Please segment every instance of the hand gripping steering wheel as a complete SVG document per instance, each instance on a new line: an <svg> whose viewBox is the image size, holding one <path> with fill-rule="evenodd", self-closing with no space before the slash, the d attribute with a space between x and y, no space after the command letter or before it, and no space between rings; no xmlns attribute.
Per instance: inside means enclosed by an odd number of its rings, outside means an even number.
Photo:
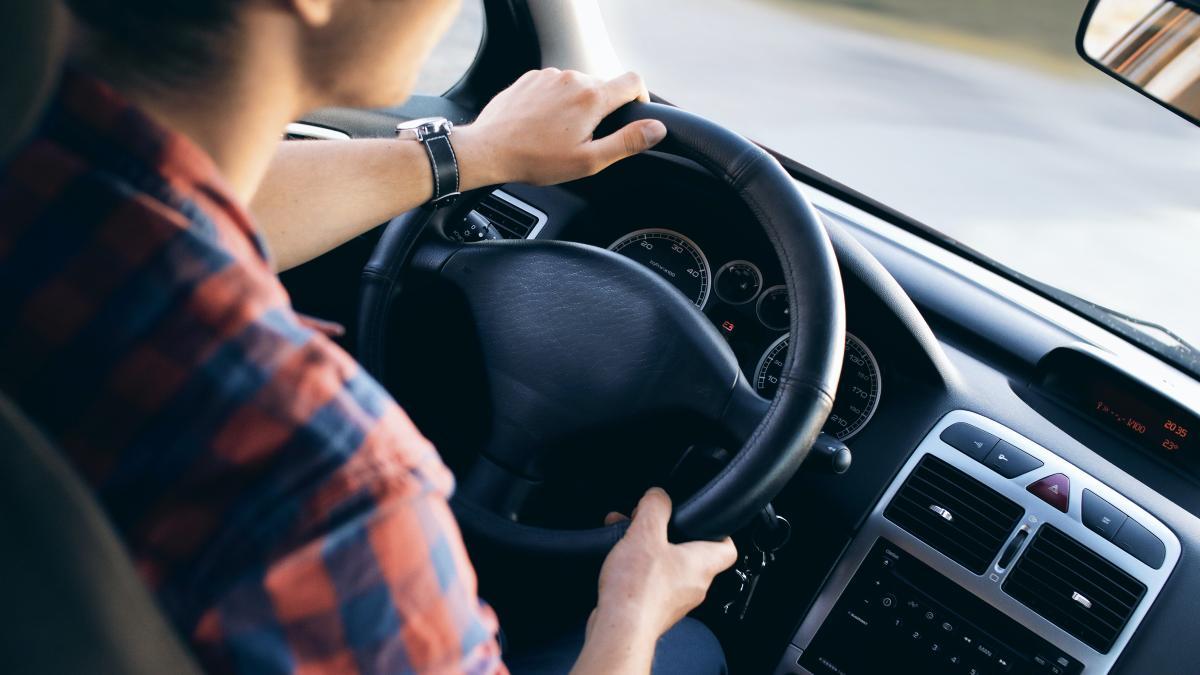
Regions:
<svg viewBox="0 0 1200 675"><path fill-rule="evenodd" d="M662 120L670 132L656 150L695 161L712 173L748 207L780 260L790 303L790 347L773 401L757 396L724 339L697 307L656 274L622 255L583 244L535 240L456 244L438 236L420 236L440 213L424 207L395 219L387 227L364 271L358 334L359 360L380 379L387 354L386 321L405 273L412 270L439 275L463 293L477 329L494 414L486 449L453 498L455 511L464 529L528 552L603 553L621 537L621 525L574 531L524 525L510 518L541 473L548 449L574 434L662 411L698 413L742 445L720 473L674 509L671 535L677 539L721 539L750 522L798 470L830 412L842 363L845 323L841 279L832 246L815 210L775 158L745 139L694 114L663 105L631 103L608 117L598 135L640 119Z"/></svg>

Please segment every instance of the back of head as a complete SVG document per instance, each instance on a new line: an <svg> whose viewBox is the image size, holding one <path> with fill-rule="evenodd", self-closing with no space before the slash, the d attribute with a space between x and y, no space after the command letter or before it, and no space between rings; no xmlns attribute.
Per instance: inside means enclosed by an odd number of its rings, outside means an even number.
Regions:
<svg viewBox="0 0 1200 675"><path fill-rule="evenodd" d="M64 0L77 22L88 49L102 53L105 59L120 67L125 75L137 74L143 82L178 83L204 76L221 56L220 37L236 22L236 12L244 0Z"/></svg>

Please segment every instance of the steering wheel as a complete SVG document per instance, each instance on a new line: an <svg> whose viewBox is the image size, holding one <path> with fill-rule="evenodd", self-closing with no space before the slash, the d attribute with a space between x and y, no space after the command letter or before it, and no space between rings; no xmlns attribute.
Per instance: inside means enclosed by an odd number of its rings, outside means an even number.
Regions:
<svg viewBox="0 0 1200 675"><path fill-rule="evenodd" d="M362 274L357 356L367 370L382 380L387 347L386 320L407 271L439 275L462 292L474 320L494 411L490 437L477 463L461 482L452 503L462 526L473 534L532 553L603 553L621 537L622 525L582 530L549 529L516 522L512 516L541 476L548 449L564 439L649 414L684 411L704 417L742 447L714 478L675 508L671 525L674 540L724 538L751 521L797 472L830 412L842 363L845 322L841 280L832 246L816 212L776 160L751 142L697 115L664 105L632 103L613 113L596 133L601 135L638 119L659 119L670 131L656 150L696 161L741 199L769 239L781 264L790 303L791 344L773 401L755 393L726 342L702 312L660 276L625 256L592 246L558 241L499 241L458 245L438 236L420 237L440 214L425 207L389 222Z"/></svg>

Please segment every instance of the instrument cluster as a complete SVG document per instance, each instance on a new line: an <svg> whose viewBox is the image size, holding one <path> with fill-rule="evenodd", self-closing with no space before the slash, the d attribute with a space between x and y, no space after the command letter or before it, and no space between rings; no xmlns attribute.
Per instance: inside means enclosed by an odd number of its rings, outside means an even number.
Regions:
<svg viewBox="0 0 1200 675"><path fill-rule="evenodd" d="M707 315L732 347L747 377L762 396L774 397L789 344L790 304L786 287L762 271L774 269L778 264L761 266L748 259L715 259L721 263L714 274L711 259L693 239L678 231L665 228L648 228L629 232L611 243L608 249L633 259L663 277ZM869 422L879 403L882 381L879 365L870 348L858 337L847 332L844 363L833 410L824 430L840 440L850 439Z"/></svg>

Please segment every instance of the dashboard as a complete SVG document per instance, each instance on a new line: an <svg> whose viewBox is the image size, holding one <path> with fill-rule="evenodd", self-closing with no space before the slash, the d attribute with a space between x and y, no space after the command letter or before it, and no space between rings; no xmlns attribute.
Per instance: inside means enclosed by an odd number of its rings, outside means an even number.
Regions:
<svg viewBox="0 0 1200 675"><path fill-rule="evenodd" d="M773 502L778 513L802 525L765 575L744 622L709 607L702 616L726 645L732 672L796 674L885 672L900 662L927 673L1196 673L1200 652L1192 627L1200 567L1190 563L1200 552L1200 386L1083 320L1014 284L832 197L818 202L842 270L848 316L844 368L827 432L849 442L855 463L844 476L802 470ZM665 278L725 336L749 382L766 398L774 391L779 360L789 347L785 324L790 309L772 248L743 207L693 164L651 153L621 163L597 177L554 188L504 185L476 207L487 223L482 238L536 238L581 242L630 257ZM300 310L344 320L344 295L321 305L337 262L332 255L286 277ZM481 563L484 585L505 617L529 602L522 592L509 609ZM443 377L452 396L471 405L454 377ZM419 404L400 399L425 431ZM370 251L372 238L350 244ZM366 256L343 252L348 261Z"/></svg>
<svg viewBox="0 0 1200 675"><path fill-rule="evenodd" d="M921 673L1038 673L1070 675L1111 671L1176 567L1182 551L1178 537L1162 521L1079 466L993 420L962 409L947 414L912 445L917 450L890 455L902 461L897 469L859 477L878 487L859 498L870 505L851 528L856 534L826 564L833 568L826 581L807 590L811 597L773 670L778 675L883 673L900 657ZM602 214L545 230L558 237L595 244L635 260L661 276L703 312L729 343L758 394L773 397L789 342L790 306L773 253L734 203L715 204L692 189L669 209L650 207L616 215ZM936 358L944 337L933 345L898 302L854 273L845 274L848 319L843 372L825 432L854 445L857 463L878 462L885 454L877 439L907 424L904 404L953 381L938 380L946 365ZM1195 420L1187 414L1128 386L1084 353L1068 349L1041 361L1031 388L1169 461L1194 441ZM984 451L955 436L964 428L979 432ZM780 511L807 500L792 491L776 500ZM592 205L600 199L591 185L579 196ZM776 617L790 615L785 603L768 608ZM879 429L871 427L879 410L887 411ZM824 502L835 509L846 505L834 497Z"/></svg>

